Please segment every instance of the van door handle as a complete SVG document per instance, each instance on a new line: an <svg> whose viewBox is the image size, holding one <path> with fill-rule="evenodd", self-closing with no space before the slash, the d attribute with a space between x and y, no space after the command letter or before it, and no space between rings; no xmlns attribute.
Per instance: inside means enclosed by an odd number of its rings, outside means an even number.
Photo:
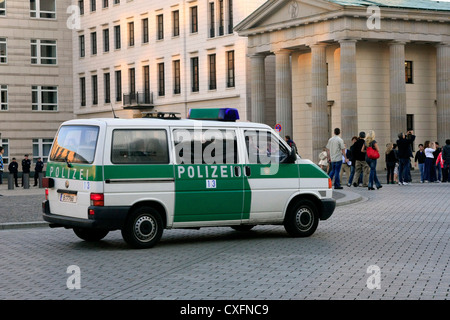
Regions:
<svg viewBox="0 0 450 320"><path fill-rule="evenodd" d="M245 167L244 171L245 169L245 174L247 177L251 176L251 168L249 166L245 166Z"/></svg>
<svg viewBox="0 0 450 320"><path fill-rule="evenodd" d="M241 167L239 166L235 166L234 169L234 174L236 177L240 177L241 175Z"/></svg>

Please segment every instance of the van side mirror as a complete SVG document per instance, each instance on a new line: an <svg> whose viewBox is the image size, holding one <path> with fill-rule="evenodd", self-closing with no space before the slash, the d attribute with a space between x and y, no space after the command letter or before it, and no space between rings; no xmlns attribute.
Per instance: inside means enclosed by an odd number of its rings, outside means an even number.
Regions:
<svg viewBox="0 0 450 320"><path fill-rule="evenodd" d="M290 164L295 163L295 162L297 159L297 155L295 149L296 148L291 148L291 150L289 154L281 163Z"/></svg>

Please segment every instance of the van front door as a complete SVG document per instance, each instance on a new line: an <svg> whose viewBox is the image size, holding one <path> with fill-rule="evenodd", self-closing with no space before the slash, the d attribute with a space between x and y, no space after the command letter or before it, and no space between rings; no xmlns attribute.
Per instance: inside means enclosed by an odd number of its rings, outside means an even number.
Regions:
<svg viewBox="0 0 450 320"><path fill-rule="evenodd" d="M240 222L243 208L243 173L242 166L238 161L237 135L235 129L185 129L179 128L173 130L173 135L175 154L175 195L174 224L183 225L196 225L200 225L234 224Z"/></svg>

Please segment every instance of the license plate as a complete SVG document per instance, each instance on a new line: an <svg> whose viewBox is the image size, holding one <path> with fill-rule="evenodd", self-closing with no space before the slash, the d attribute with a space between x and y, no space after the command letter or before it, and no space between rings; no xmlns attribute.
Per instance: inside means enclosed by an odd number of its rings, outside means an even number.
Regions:
<svg viewBox="0 0 450 320"><path fill-rule="evenodd" d="M76 203L77 197L75 194L61 193L60 196L60 200L61 202Z"/></svg>

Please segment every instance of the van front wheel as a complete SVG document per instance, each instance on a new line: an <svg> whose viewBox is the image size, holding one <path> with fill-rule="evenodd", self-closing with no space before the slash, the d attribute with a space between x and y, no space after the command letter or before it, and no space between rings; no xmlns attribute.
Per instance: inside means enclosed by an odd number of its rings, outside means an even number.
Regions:
<svg viewBox="0 0 450 320"><path fill-rule="evenodd" d="M153 247L161 238L163 231L163 224L162 219L158 211L151 207L140 207L132 212L128 218L123 229L121 230L122 236L126 243L135 248L140 249Z"/></svg>
<svg viewBox="0 0 450 320"><path fill-rule="evenodd" d="M319 217L317 209L313 202L305 199L302 199L295 204L287 213L284 223L285 230L293 237L307 237L313 234L317 228L319 221Z"/></svg>
<svg viewBox="0 0 450 320"><path fill-rule="evenodd" d="M73 228L74 233L81 239L90 242L94 242L102 240L109 232L108 230L97 229L77 228Z"/></svg>

